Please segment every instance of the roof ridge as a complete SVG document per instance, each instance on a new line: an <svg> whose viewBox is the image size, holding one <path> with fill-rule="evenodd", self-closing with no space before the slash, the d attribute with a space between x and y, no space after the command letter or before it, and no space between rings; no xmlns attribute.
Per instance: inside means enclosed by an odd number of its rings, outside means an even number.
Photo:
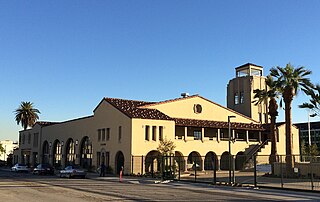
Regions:
<svg viewBox="0 0 320 202"><path fill-rule="evenodd" d="M171 120L171 117L168 116L162 112L156 109L143 108L142 106L149 104L153 104L153 102L149 102L133 100L122 99L114 98L104 98L103 100L107 102L124 114L130 118L154 119L165 120Z"/></svg>
<svg viewBox="0 0 320 202"><path fill-rule="evenodd" d="M183 100L199 96L199 94L196 94L192 95L184 97L176 98L162 101L158 102L150 103L152 104L145 105L142 107L147 107L156 105L168 103L177 101L182 100ZM141 107L143 106L138 106Z"/></svg>
<svg viewBox="0 0 320 202"><path fill-rule="evenodd" d="M129 101L137 102L146 103L155 103L157 102L149 101L138 100L128 99L118 98L104 97L104 99L108 100L106 99L114 100Z"/></svg>
<svg viewBox="0 0 320 202"><path fill-rule="evenodd" d="M245 118L249 119L257 124L259 124L261 123L241 113L229 108L217 103L213 101L203 97L199 95L199 97L205 100L207 100L207 101L212 103L229 111L237 114Z"/></svg>

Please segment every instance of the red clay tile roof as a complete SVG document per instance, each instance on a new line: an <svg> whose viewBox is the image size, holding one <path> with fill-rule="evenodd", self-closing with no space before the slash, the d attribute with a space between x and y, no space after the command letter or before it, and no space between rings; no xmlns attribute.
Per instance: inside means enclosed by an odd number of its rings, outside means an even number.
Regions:
<svg viewBox="0 0 320 202"><path fill-rule="evenodd" d="M215 121L205 120L185 119L178 118L174 118L174 119L176 126L184 126L201 127L220 128L228 128L228 122ZM243 123L231 122L231 128L234 129L250 130L254 130L263 131L264 129L261 124L245 123Z"/></svg>
<svg viewBox="0 0 320 202"><path fill-rule="evenodd" d="M50 122L42 121L38 121L34 124L39 124L41 126L47 126L56 124L59 122Z"/></svg>
<svg viewBox="0 0 320 202"><path fill-rule="evenodd" d="M128 116L128 117L133 118L147 119L166 120L171 120L173 119L158 110L154 109L140 108L142 106L146 105L153 104L153 102L146 102L142 101L128 100L112 98L105 98L105 100L116 108L120 111Z"/></svg>

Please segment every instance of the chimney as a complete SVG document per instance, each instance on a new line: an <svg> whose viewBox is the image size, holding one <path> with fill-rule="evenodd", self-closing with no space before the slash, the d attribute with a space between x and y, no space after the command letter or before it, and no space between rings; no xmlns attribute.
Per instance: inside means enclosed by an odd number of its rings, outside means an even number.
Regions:
<svg viewBox="0 0 320 202"><path fill-rule="evenodd" d="M185 98L189 96L189 93L181 93L181 95L184 99Z"/></svg>

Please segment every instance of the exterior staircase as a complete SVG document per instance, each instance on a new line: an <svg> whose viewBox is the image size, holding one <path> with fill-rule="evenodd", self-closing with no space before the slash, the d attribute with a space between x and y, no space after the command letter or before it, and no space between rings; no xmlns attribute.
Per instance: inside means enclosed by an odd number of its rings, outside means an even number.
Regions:
<svg viewBox="0 0 320 202"><path fill-rule="evenodd" d="M256 144L251 145L247 148L245 149L244 153L245 159L244 157L243 168L241 169L244 169L251 168L253 164L253 157L264 149L265 149L266 145L267 147L270 140L268 139L264 141L264 142Z"/></svg>

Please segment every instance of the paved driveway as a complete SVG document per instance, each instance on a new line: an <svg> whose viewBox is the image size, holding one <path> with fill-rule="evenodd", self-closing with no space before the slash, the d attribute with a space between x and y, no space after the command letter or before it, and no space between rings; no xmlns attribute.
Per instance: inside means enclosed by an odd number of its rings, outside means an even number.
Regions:
<svg viewBox="0 0 320 202"><path fill-rule="evenodd" d="M54 202L61 201L75 201L79 202L86 201L222 201L258 201L301 200L315 200L320 199L320 194L285 191L281 190L261 189L258 190L250 188L215 186L204 184L186 183L180 182L156 183L152 180L143 179L125 178L121 184L117 178L113 177L106 177L100 178L95 175L91 175L89 179L71 179L59 178L56 176L34 176L30 174L20 173L19 174L8 172L0 171L0 195L1 201L50 201Z"/></svg>

